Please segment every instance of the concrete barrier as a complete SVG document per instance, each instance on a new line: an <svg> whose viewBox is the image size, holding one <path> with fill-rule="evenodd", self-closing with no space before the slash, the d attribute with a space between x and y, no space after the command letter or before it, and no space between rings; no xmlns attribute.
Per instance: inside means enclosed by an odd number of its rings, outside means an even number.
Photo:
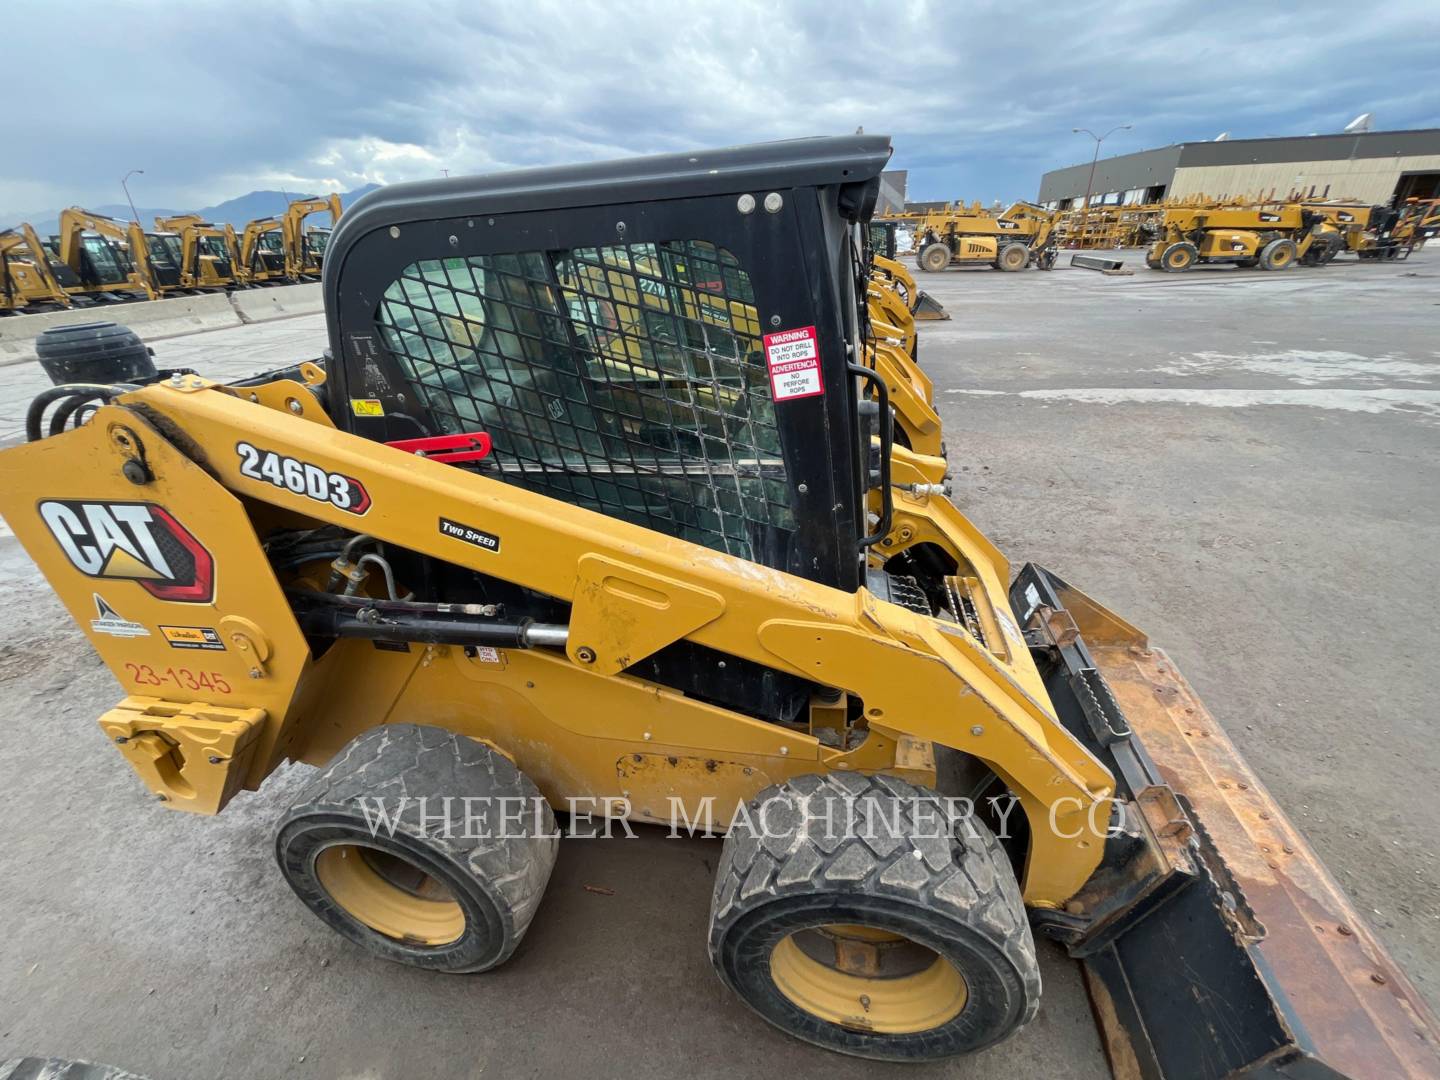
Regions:
<svg viewBox="0 0 1440 1080"><path fill-rule="evenodd" d="M99 321L113 321L130 327L147 342L247 324L295 317L324 311L321 283L313 283L241 290L230 294L218 293L168 298L156 301L109 304L73 308L69 310L0 318L0 367L35 361L34 341L40 333L53 327Z"/></svg>
<svg viewBox="0 0 1440 1080"><path fill-rule="evenodd" d="M100 321L112 321L131 327L144 341L149 341L241 325L241 318L225 293L175 297L156 301L90 306L57 312L12 316L0 319L0 367L35 361L34 341L41 332L54 327Z"/></svg>
<svg viewBox="0 0 1440 1080"><path fill-rule="evenodd" d="M323 310L323 297L321 284L317 282L242 290L231 294L231 300L241 322L247 323L268 321L316 313Z"/></svg>

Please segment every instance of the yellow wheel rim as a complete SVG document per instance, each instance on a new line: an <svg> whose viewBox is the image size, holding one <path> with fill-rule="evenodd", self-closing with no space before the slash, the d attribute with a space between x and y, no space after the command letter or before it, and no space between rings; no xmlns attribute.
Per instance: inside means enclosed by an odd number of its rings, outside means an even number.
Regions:
<svg viewBox="0 0 1440 1080"><path fill-rule="evenodd" d="M436 946L452 943L464 933L466 916L448 888L419 868L396 855L374 848L357 845L336 845L323 850L315 862L315 876L334 902L367 927L391 938L413 944Z"/></svg>
<svg viewBox="0 0 1440 1080"><path fill-rule="evenodd" d="M1188 250L1181 249L1171 252L1168 262L1171 269L1183 269L1189 266L1191 260Z"/></svg>
<svg viewBox="0 0 1440 1080"><path fill-rule="evenodd" d="M848 1029L884 1034L907 1034L931 1030L951 1021L963 1010L969 995L964 978L950 961L922 945L886 930L847 924L832 924L791 933L774 947L770 960L771 976L780 992L793 1004L811 1015Z"/></svg>
<svg viewBox="0 0 1440 1080"><path fill-rule="evenodd" d="M1286 266L1291 260L1291 251L1287 248L1281 248L1272 254L1271 263L1273 267L1280 268Z"/></svg>

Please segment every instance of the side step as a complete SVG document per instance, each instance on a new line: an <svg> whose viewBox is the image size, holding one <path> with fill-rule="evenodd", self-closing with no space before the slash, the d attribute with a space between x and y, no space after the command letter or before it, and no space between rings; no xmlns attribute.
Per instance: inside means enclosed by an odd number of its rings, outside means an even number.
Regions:
<svg viewBox="0 0 1440 1080"><path fill-rule="evenodd" d="M1087 892L1061 912L1035 912L1036 927L1063 941L1082 962L1114 1073L1119 1077L1178 1078L1242 1076L1297 1078L1440 1077L1440 1024L1299 831L1290 822L1167 656L1151 647L1143 634L1049 572L1027 564L1011 587L1011 600L1062 720L1110 766L1125 804L1124 831L1107 842L1105 862Z"/></svg>

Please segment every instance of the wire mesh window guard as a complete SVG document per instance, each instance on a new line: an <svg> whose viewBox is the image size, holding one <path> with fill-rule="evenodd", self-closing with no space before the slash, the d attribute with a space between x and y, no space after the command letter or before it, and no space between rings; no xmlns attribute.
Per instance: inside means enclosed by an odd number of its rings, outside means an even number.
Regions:
<svg viewBox="0 0 1440 1080"><path fill-rule="evenodd" d="M781 548L794 523L750 280L732 253L707 242L683 240L414 262L386 291L376 313L383 341L409 377L415 394L443 433L487 430L495 447L481 468L511 483L747 559Z"/></svg>

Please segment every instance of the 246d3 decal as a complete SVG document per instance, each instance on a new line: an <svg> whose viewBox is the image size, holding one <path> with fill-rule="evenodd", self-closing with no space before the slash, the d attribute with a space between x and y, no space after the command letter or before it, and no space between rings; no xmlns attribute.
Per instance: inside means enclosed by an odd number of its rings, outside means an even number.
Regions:
<svg viewBox="0 0 1440 1080"><path fill-rule="evenodd" d="M371 504L369 493L360 481L346 475L328 471L318 466L269 450L261 450L246 442L236 443L242 475L317 501L329 503L339 509L358 515L366 514Z"/></svg>
<svg viewBox="0 0 1440 1080"><path fill-rule="evenodd" d="M214 558L168 510L154 503L71 500L43 500L37 507L41 518L74 568L91 577L133 581L160 600L209 604L214 592Z"/></svg>

